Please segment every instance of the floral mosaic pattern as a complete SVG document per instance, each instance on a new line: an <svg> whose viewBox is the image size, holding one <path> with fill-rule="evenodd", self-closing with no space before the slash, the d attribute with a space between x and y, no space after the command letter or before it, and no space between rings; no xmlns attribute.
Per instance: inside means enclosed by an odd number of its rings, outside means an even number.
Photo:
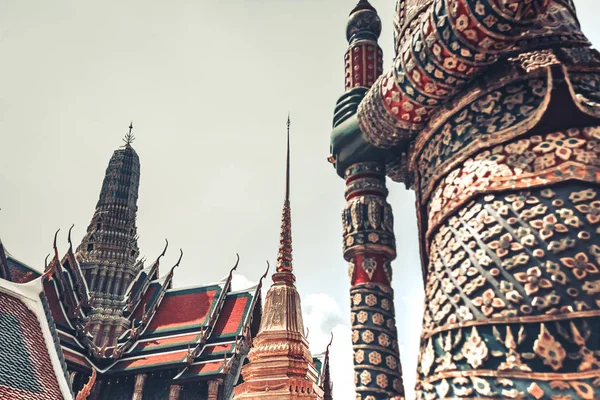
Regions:
<svg viewBox="0 0 600 400"><path fill-rule="evenodd" d="M550 393L572 399L593 399L600 395L600 325L600 248L598 242L600 235L600 189L592 183L579 182L536 189L481 195L462 208L442 225L432 239L426 288L426 303L419 371L420 375L419 394L422 399L487 397L494 398L549 398ZM562 137L555 135L551 142L539 142L534 145L565 156L557 142L568 141L568 135ZM496 371L504 371L500 380Z"/></svg>
<svg viewBox="0 0 600 400"><path fill-rule="evenodd" d="M527 121L535 122L548 92L548 82L543 79L532 79L527 81L516 82L483 95L463 108L458 109L432 132L428 134L431 138L424 146L418 157L416 168L420 177L419 186L422 191L427 191L433 182L435 176L443 172L443 166L460 152L468 151L468 146L476 142L484 143L492 139L498 140L516 136L525 132L528 124L522 125Z"/></svg>
<svg viewBox="0 0 600 400"><path fill-rule="evenodd" d="M530 187L573 178L595 182L600 167L600 127L581 129L573 129L563 132L556 132L544 135L535 135L517 140L485 150L468 159L458 168L449 173L432 194L428 204L428 232L434 231L439 223L457 208L476 194L522 187ZM559 222L558 216L549 215L544 218L535 220L532 226L538 229L543 240L550 237L554 231L561 233L568 230L567 225ZM596 209L592 206L583 210L592 213ZM423 195L424 201L429 197L426 191Z"/></svg>

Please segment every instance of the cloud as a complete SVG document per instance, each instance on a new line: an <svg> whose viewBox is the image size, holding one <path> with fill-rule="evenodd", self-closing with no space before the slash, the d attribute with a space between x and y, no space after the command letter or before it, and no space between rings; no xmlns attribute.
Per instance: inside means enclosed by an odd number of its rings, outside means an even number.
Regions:
<svg viewBox="0 0 600 400"><path fill-rule="evenodd" d="M331 375L334 387L334 397L340 399L351 399L355 398L353 379L353 357L350 326L348 322L348 316L343 313L333 297L327 294L321 293L308 295L302 302L304 324L309 330L309 340L311 352L315 355L323 353L333 334L334 338L330 351Z"/></svg>
<svg viewBox="0 0 600 400"><path fill-rule="evenodd" d="M243 275L234 273L232 276L231 289L232 291L236 291L246 289L256 285L257 282L253 281L250 280Z"/></svg>

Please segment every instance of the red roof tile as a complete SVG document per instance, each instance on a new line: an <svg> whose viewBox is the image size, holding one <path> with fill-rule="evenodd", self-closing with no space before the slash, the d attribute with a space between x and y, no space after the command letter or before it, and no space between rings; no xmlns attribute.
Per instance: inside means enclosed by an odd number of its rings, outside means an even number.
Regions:
<svg viewBox="0 0 600 400"><path fill-rule="evenodd" d="M55 348L48 348L44 339L44 334L37 316L21 301L5 293L0 292L0 343L12 343L0 351L0 399L36 399L59 400L64 399L58 383L59 378L54 371L49 353L56 352Z"/></svg>
<svg viewBox="0 0 600 400"><path fill-rule="evenodd" d="M161 302L156 313L150 322L144 334L146 335L151 334L175 331L176 330L191 329L202 326L206 323L221 290L221 286L212 286L208 287L204 287L167 292Z"/></svg>
<svg viewBox="0 0 600 400"><path fill-rule="evenodd" d="M146 311L149 311L150 306L154 303L155 299L159 292L161 287L159 283L152 283L147 289L139 304L135 310L133 314L133 318L137 320L141 319L142 315L144 311L144 305L146 305Z"/></svg>
<svg viewBox="0 0 600 400"><path fill-rule="evenodd" d="M139 357L124 359L116 363L111 369L111 371L129 371L144 368L149 368L166 365L177 364L184 362L187 354L187 349L168 353L161 353Z"/></svg>
<svg viewBox="0 0 600 400"><path fill-rule="evenodd" d="M214 355L228 353L233 352L235 343L226 343L224 344L214 345L205 347L202 353L202 356Z"/></svg>
<svg viewBox="0 0 600 400"><path fill-rule="evenodd" d="M213 375L221 373L224 365L224 360L222 359L213 361L191 364L181 375L176 377L175 380L185 380L192 379L208 375Z"/></svg>
<svg viewBox="0 0 600 400"><path fill-rule="evenodd" d="M72 329L65 314L61 306L60 301L58 297L56 288L53 282L51 281L44 280L43 284L44 292L46 296L51 312L53 318L56 324L61 327L68 329Z"/></svg>
<svg viewBox="0 0 600 400"><path fill-rule="evenodd" d="M211 338L216 337L221 337L234 336L240 333L242 328L243 323L252 302L252 295L249 293L237 293L239 294L228 295L222 310L219 314L218 320L212 333Z"/></svg>
<svg viewBox="0 0 600 400"><path fill-rule="evenodd" d="M168 351L169 348L172 348L190 345L196 343L200 337L200 332L194 332L189 334L176 336L152 338L148 340L140 341L136 344L131 353L132 354L157 350L163 350Z"/></svg>

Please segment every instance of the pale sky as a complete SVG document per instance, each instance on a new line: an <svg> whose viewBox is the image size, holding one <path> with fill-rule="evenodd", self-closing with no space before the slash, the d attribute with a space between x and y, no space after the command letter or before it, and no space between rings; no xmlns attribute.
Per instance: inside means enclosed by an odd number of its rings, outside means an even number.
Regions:
<svg viewBox="0 0 600 400"><path fill-rule="evenodd" d="M60 227L59 251L67 251L67 229L74 222L73 241L80 242L93 213L108 162L133 120L136 150L141 161L138 225L140 252L152 261L162 250L166 237L171 245L163 265L175 264L180 246L186 255L174 278L176 287L210 283L223 278L236 261L235 252L241 256L237 286L257 281L268 259L273 266L277 252L284 187L285 120L291 110L292 181L291 190L294 266L313 353L324 351L330 331L336 332L331 356L335 399L353 399L347 263L342 259L341 218L344 184L327 161L334 104L343 91L346 20L356 0L319 0L111 1L69 0L41 1L1 0L0 9L0 237L10 253L40 270L45 256L51 252L53 233ZM389 182L389 202L394 208L398 258L393 264L397 319L407 395L413 397L423 297L413 193L405 190L403 185ZM386 70L393 58L393 1L372 0L384 23L381 39ZM596 0L575 0L584 31L593 42L600 43L599 8Z"/></svg>

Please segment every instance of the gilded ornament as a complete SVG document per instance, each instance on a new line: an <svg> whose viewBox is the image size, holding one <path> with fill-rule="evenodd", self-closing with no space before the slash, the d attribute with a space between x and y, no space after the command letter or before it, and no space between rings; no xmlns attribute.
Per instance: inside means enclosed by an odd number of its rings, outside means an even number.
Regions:
<svg viewBox="0 0 600 400"><path fill-rule="evenodd" d="M364 351L362 350L356 350L354 354L355 361L360 364L364 361Z"/></svg>
<svg viewBox="0 0 600 400"><path fill-rule="evenodd" d="M527 389L528 393L532 395L536 400L543 398L545 394L543 390L537 383L534 382L530 384L530 385Z"/></svg>
<svg viewBox="0 0 600 400"><path fill-rule="evenodd" d="M472 302L475 306L480 307L484 315L488 316L492 314L495 309L501 309L506 307L506 303L500 298L495 296L496 294L493 289L487 289L482 295L473 299Z"/></svg>
<svg viewBox="0 0 600 400"><path fill-rule="evenodd" d="M374 351L369 354L369 362L372 364L377 365L381 363L382 359L381 358L381 354L378 352Z"/></svg>
<svg viewBox="0 0 600 400"><path fill-rule="evenodd" d="M372 320L375 325L380 325L380 326L384 324L384 319L383 315L379 313L376 313L372 315Z"/></svg>
<svg viewBox="0 0 600 400"><path fill-rule="evenodd" d="M447 395L450 389L450 386L446 379L443 379L437 387L437 390L440 397L443 398Z"/></svg>
<svg viewBox="0 0 600 400"><path fill-rule="evenodd" d="M373 232L368 235L368 239L371 243L375 243L379 242L379 235Z"/></svg>
<svg viewBox="0 0 600 400"><path fill-rule="evenodd" d="M366 343L370 343L374 341L374 333L372 332L373 331L367 330L363 332L361 336L362 336L362 340Z"/></svg>
<svg viewBox="0 0 600 400"><path fill-rule="evenodd" d="M386 357L386 364L390 369L395 370L397 369L398 365L397 361L395 357L390 355Z"/></svg>
<svg viewBox="0 0 600 400"><path fill-rule="evenodd" d="M383 374L378 374L376 378L376 382L379 387L383 389L386 389L388 385L388 379L387 375Z"/></svg>
<svg viewBox="0 0 600 400"><path fill-rule="evenodd" d="M524 283L524 288L527 294L530 295L538 292L540 288L551 288L552 286L551 282L547 279L541 277L541 271L539 267L528 268L527 273L523 272L517 273L514 275L515 279L519 282Z"/></svg>
<svg viewBox="0 0 600 400"><path fill-rule="evenodd" d="M360 374L360 380L363 385L369 385L369 384L372 380L371 374L369 371L365 370Z"/></svg>
<svg viewBox="0 0 600 400"><path fill-rule="evenodd" d="M381 333L378 338L378 341L381 346L387 347L391 344L389 336L385 333Z"/></svg>
<svg viewBox="0 0 600 400"><path fill-rule="evenodd" d="M367 321L369 317L367 312L365 311L360 311L357 315L357 319L359 323L363 324Z"/></svg>
<svg viewBox="0 0 600 400"><path fill-rule="evenodd" d="M465 342L461 350L461 354L464 356L467 361L473 368L477 368L481 366L488 356L488 349L485 343L479 335L476 327L473 327L471 333Z"/></svg>
<svg viewBox="0 0 600 400"><path fill-rule="evenodd" d="M377 267L377 262L375 258L367 257L365 257L362 264L362 267L369 277L369 279L372 279L374 273Z"/></svg>
<svg viewBox="0 0 600 400"><path fill-rule="evenodd" d="M596 400L594 394L594 389L589 385L583 382L576 381L572 381L568 383L570 384L570 385L581 398L585 400Z"/></svg>
<svg viewBox="0 0 600 400"><path fill-rule="evenodd" d="M470 377L470 378L473 384L473 388L474 388L476 392L484 396L492 396L496 394L492 390L489 382L485 379L479 377L473 376Z"/></svg>
<svg viewBox="0 0 600 400"><path fill-rule="evenodd" d="M589 274L595 274L599 272L598 267L594 264L589 261L587 254L581 252L572 257L564 257L560 259L561 263L570 269L575 277L580 280L585 278Z"/></svg>
<svg viewBox="0 0 600 400"><path fill-rule="evenodd" d="M428 376L435 359L435 353L433 347L432 338L430 337L425 348L425 351L421 353L421 358L420 363L421 367L421 371L423 375Z"/></svg>
<svg viewBox="0 0 600 400"><path fill-rule="evenodd" d="M367 294L369 295L365 296L365 304L369 306L369 307L373 307L377 305L377 298L376 296L372 294Z"/></svg>
<svg viewBox="0 0 600 400"><path fill-rule="evenodd" d="M543 360L544 364L549 366L556 371L562 368L562 363L566 356L566 352L558 340L556 340L547 329L543 322L540 327L540 333L537 339L534 343L533 349L535 353Z"/></svg>

